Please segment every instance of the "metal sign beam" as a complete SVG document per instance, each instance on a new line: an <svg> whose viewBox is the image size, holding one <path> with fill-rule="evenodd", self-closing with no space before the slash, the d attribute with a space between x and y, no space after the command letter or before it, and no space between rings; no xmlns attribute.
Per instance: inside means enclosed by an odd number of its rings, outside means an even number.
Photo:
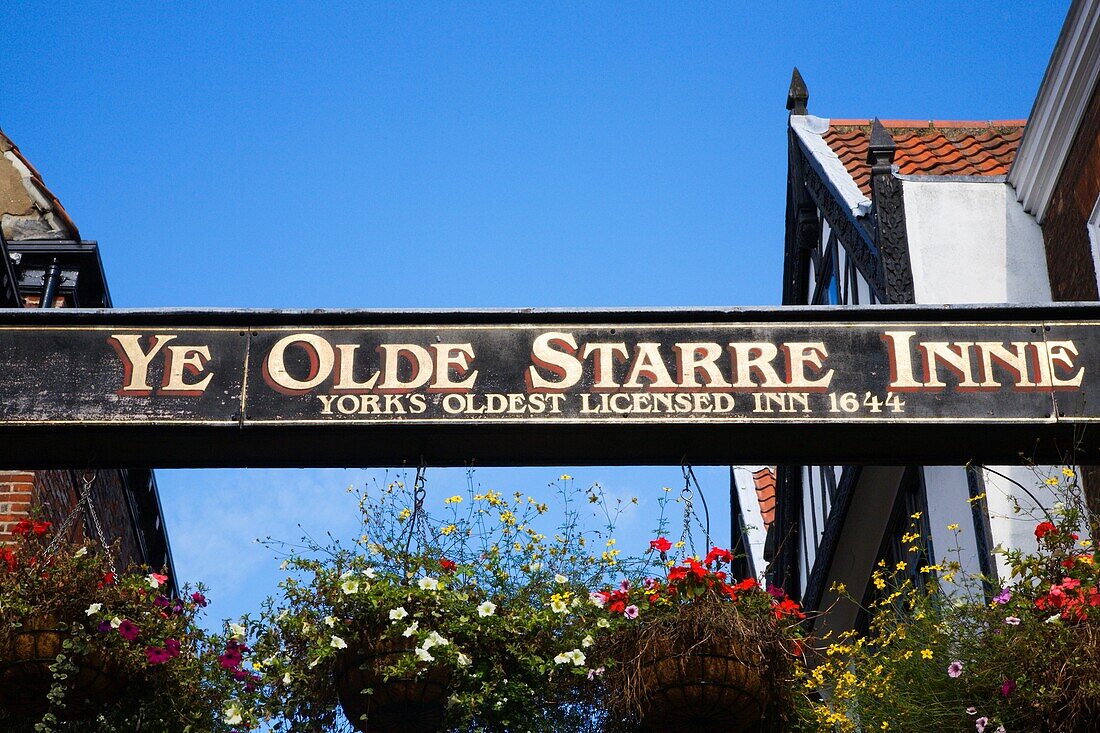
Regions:
<svg viewBox="0 0 1100 733"><path fill-rule="evenodd" d="M1100 447L1086 427L1100 418L1100 305L1085 303L1031 306L535 311L0 310L0 464L29 468L105 466L381 466L426 462L433 465L538 465L774 462L925 463L1056 461L1100 462Z"/></svg>

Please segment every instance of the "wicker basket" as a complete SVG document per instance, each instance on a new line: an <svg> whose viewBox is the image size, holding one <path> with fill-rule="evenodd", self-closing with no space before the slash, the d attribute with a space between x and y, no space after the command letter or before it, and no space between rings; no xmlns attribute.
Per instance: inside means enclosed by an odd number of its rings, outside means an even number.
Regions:
<svg viewBox="0 0 1100 733"><path fill-rule="evenodd" d="M63 644L68 634L59 628L57 618L50 616L39 616L25 619L22 626L11 630L8 640L0 645L0 705L10 714L22 717L41 716L49 709L48 694L53 683L53 674L49 668L55 662L58 655L64 653ZM91 717L121 697L125 683L102 655L93 653L74 658L78 670L66 680L68 686L63 700L65 707L54 711L60 719L77 720Z"/></svg>
<svg viewBox="0 0 1100 733"><path fill-rule="evenodd" d="M336 683L339 699L346 716L355 728L366 733L434 733L442 728L444 712L450 679L446 671L438 667L431 667L414 676L383 679L383 671L402 655L411 654L412 642L403 639L399 642L394 640L381 640L372 647L350 647L337 656L335 667ZM372 694L364 694L364 689L372 689Z"/></svg>
<svg viewBox="0 0 1100 733"><path fill-rule="evenodd" d="M641 712L642 730L648 733L733 733L752 730L759 725L768 703L768 696L760 673L740 660L735 649L712 643L698 645L689 649L675 648L671 643L665 649L654 649L646 665L647 675L644 679L646 701Z"/></svg>

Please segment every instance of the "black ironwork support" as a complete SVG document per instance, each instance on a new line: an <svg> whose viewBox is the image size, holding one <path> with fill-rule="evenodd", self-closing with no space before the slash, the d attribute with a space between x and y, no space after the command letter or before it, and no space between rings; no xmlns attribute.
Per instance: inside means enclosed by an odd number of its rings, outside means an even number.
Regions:
<svg viewBox="0 0 1100 733"><path fill-rule="evenodd" d="M872 214L875 245L879 255L879 264L886 293L885 303L911 303L915 301L914 285L908 245L902 183L893 173L893 160L897 147L892 137L877 117L873 122L868 151L868 161L871 165Z"/></svg>

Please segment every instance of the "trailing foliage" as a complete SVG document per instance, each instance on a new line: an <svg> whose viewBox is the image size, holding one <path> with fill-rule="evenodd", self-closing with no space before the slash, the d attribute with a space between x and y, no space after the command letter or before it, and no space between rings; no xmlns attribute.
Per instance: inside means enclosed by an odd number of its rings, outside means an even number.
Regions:
<svg viewBox="0 0 1100 733"><path fill-rule="evenodd" d="M288 551L281 597L269 601L255 628L268 694L267 713L277 717L276 730L330 732L346 725L339 709L336 678L351 660L372 659L375 653L389 653L377 672L383 680L425 680L446 685L445 729L459 731L557 731L586 729L599 714L587 706L575 682L588 676L584 650L591 642L580 619L587 609L587 588L603 581L620 563L613 539L578 527L579 505L606 507L599 486L579 491L566 475L556 484L565 519L556 526L546 527L548 507L529 496L479 489L470 481L466 495L448 497L442 518L429 516L413 488L398 480L359 494L363 532L349 547L331 538L325 545L308 539L298 548L275 542L271 546ZM613 504L603 516L609 534L619 507ZM598 556L586 549L599 539L605 548ZM370 688L366 696L381 694Z"/></svg>
<svg viewBox="0 0 1100 733"><path fill-rule="evenodd" d="M181 598L168 595L168 576L136 566L116 574L104 552L92 545L60 542L51 547L52 529L48 522L26 519L15 527L16 542L0 549L0 669L1 729L15 733L22 731L228 731L236 729L222 715L225 700L252 682L219 673L213 663L225 640L202 632L196 619L208 602L201 587L185 592Z"/></svg>
<svg viewBox="0 0 1100 733"><path fill-rule="evenodd" d="M957 560L917 569L927 581L915 586L904 562L891 569L880 563L872 578L881 595L868 607L870 634L847 633L824 649L823 658L806 679L808 687L824 691L826 700L814 710L817 723L841 731L872 730L975 730L979 733L1094 730L1100 711L1100 569L1094 558L1090 539L1080 537L1082 525L1096 537L1096 516L1088 516L1074 470L1067 468L1046 482L1063 494L1063 498L1034 529L1038 548L1034 553L1015 549L1005 553L1011 573L1008 583L986 598L974 584L953 585L960 568Z"/></svg>

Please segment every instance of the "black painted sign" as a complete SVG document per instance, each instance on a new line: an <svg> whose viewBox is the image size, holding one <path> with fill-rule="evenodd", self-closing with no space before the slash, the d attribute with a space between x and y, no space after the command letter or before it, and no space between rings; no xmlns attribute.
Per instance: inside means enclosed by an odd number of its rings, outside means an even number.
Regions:
<svg viewBox="0 0 1100 733"><path fill-rule="evenodd" d="M601 321L593 314L571 321L562 314L514 320L480 314L463 324L456 313L438 322L380 324L381 313L355 325L350 317L288 323L286 314L265 325L255 313L195 319L130 316L116 323L0 324L0 426L228 426L245 432L279 427L373 426L710 425L982 424L1081 425L1100 417L1100 321L996 318L984 310L981 318L905 319L904 312L876 317L865 311L855 320L835 312L833 320L786 318L694 319L676 322L668 312L647 323L639 313L628 322ZM107 310L90 321L111 318Z"/></svg>

